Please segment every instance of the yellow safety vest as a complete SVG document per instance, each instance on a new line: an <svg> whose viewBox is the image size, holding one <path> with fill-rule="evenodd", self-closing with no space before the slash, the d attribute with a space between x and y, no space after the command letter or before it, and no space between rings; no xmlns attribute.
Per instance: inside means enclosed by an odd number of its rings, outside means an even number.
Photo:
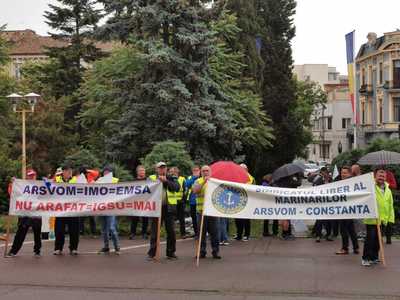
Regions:
<svg viewBox="0 0 400 300"><path fill-rule="evenodd" d="M249 177L249 182L248 180L247 184L254 184L252 185L256 184L255 178L251 175L249 174L248 173Z"/></svg>
<svg viewBox="0 0 400 300"><path fill-rule="evenodd" d="M201 212L203 211L204 199L205 191L207 184L203 184L205 183L205 179L202 177L201 177L197 179L194 184L197 185L202 185L202 187L200 191L200 193L197 193L196 202L196 210L197 212Z"/></svg>
<svg viewBox="0 0 400 300"><path fill-rule="evenodd" d="M112 180L113 185L114 184L119 182L119 178L117 178L113 177Z"/></svg>
<svg viewBox="0 0 400 300"><path fill-rule="evenodd" d="M165 189L163 186L163 190L164 194L166 192L167 201L169 205L176 205L177 203L176 198L172 197L170 199L170 194L173 193L174 195L174 192L171 192L167 190L169 189ZM150 174L149 179L153 181L157 181L158 179L157 175L151 175Z"/></svg>
<svg viewBox="0 0 400 300"><path fill-rule="evenodd" d="M393 197L390 189L388 183L385 183L385 190L383 194L380 187L381 186L375 185L375 190L376 198L378 209L379 217L379 221L385 225L388 223L394 223L395 221L395 217L393 203ZM377 223L377 219L364 219L364 224L371 225L376 225Z"/></svg>
<svg viewBox="0 0 400 300"><path fill-rule="evenodd" d="M65 182L62 176L60 175L61 176L56 176L55 178L55 182L58 183L63 183ZM78 177L74 176L67 182L70 183L75 183L77 182L77 178Z"/></svg>
<svg viewBox="0 0 400 300"><path fill-rule="evenodd" d="M177 192L172 192L168 190L167 192L169 200L178 203L176 202L182 201L184 190L185 177L179 176L177 181L180 187L179 191Z"/></svg>

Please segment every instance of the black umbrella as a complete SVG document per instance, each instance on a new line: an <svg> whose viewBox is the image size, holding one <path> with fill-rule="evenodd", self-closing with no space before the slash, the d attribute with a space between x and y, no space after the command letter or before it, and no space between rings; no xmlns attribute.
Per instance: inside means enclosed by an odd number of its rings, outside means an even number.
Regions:
<svg viewBox="0 0 400 300"><path fill-rule="evenodd" d="M358 162L358 164L363 165L383 165L400 164L400 153L396 152L388 151L381 150L383 151L372 152L367 154L361 158Z"/></svg>
<svg viewBox="0 0 400 300"><path fill-rule="evenodd" d="M290 164L286 164L275 170L272 175L273 180L276 181L282 178L286 177L299 173L303 173L305 169L305 167L303 164L299 163L288 163Z"/></svg>

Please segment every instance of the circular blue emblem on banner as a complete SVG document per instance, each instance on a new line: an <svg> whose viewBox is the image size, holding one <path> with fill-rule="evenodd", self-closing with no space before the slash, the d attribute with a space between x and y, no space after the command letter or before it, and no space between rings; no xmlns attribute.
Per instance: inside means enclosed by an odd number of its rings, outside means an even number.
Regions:
<svg viewBox="0 0 400 300"><path fill-rule="evenodd" d="M247 193L244 189L236 187L229 186L224 184L220 184L214 191L212 195L212 202L215 208L220 212L224 214L235 214L241 211L245 208L248 201Z"/></svg>

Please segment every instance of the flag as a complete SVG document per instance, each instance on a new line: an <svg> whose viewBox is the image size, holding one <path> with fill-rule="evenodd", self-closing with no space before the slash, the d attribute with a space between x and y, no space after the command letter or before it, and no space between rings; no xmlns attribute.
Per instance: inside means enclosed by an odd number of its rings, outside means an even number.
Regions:
<svg viewBox="0 0 400 300"><path fill-rule="evenodd" d="M332 176L332 179L335 179L339 176L339 172L337 167L335 164Z"/></svg>
<svg viewBox="0 0 400 300"><path fill-rule="evenodd" d="M354 90L354 86L355 82L354 77L355 73L354 72L354 35L355 31L353 31L345 35L346 45L347 64L348 68L348 73L349 91L352 108L353 116L355 116L354 121L355 124L358 124L358 117L356 113L356 107Z"/></svg>

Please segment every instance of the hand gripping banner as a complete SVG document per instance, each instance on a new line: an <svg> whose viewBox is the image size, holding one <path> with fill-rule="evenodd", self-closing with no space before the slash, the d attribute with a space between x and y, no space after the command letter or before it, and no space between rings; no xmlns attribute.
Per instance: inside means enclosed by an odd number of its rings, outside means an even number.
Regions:
<svg viewBox="0 0 400 300"><path fill-rule="evenodd" d="M162 184L157 181L139 181L133 182L112 184L108 183L77 184L59 183L52 183L41 181L33 181L16 179L13 183L10 204L9 214L21 216L47 216L60 217L93 216L99 215L108 216L135 216L160 217L161 213Z"/></svg>
<svg viewBox="0 0 400 300"><path fill-rule="evenodd" d="M203 215L230 218L263 219L294 219L298 220L315 219L344 219L377 218L377 205L375 195L375 185L372 173L367 174L328 184L307 188L297 189L270 187L242 184L212 179L208 180L205 196Z"/></svg>

